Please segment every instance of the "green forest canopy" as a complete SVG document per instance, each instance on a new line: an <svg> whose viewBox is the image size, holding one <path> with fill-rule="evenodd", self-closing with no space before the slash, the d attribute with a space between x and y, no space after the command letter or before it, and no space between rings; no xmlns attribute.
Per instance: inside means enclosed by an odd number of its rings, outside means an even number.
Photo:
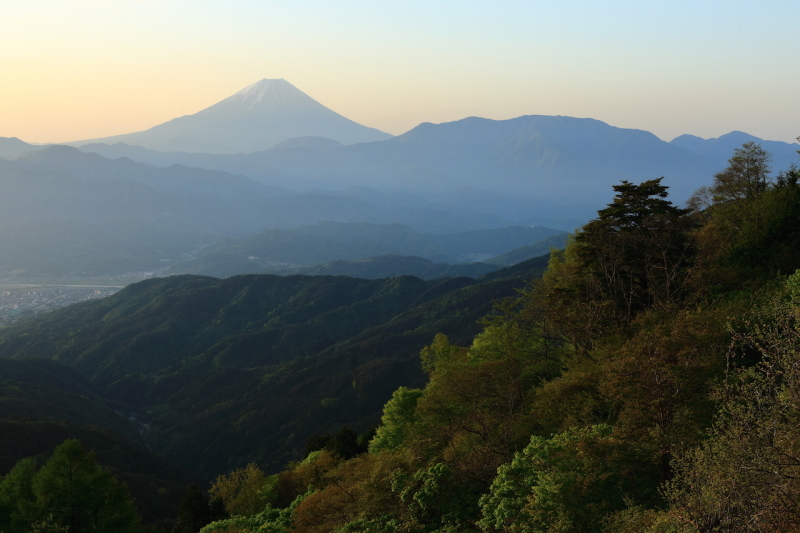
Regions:
<svg viewBox="0 0 800 533"><path fill-rule="evenodd" d="M441 334L420 355L429 381L420 389L399 388L385 407L382 422L366 453L349 459L326 447L264 480L254 493L262 499L261 511L241 512L206 526L203 533L259 531L342 532L436 531L533 532L629 532L796 531L800 525L800 375L798 371L800 299L800 219L800 174L794 167L771 180L760 146L749 144L736 151L728 168L716 175L713 186L698 192L687 210L672 206L660 179L616 185L614 201L575 235L564 252L554 254L543 279L498 305L498 313L485 317L483 330L468 347L454 346ZM216 480L211 491L235 485L241 470Z"/></svg>

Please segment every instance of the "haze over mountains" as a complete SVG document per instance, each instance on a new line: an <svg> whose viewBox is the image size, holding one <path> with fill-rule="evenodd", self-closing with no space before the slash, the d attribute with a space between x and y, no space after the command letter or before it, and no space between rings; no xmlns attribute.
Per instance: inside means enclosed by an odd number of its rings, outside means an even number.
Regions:
<svg viewBox="0 0 800 533"><path fill-rule="evenodd" d="M262 79L231 96L197 113L177 118L151 128L145 131L73 143L77 145L95 142L114 144L120 142L157 150L220 153L252 152L269 148L289 138L312 136L323 137L347 144L389 139L390 135L373 128L362 126L330 110L283 79Z"/></svg>
<svg viewBox="0 0 800 533"><path fill-rule="evenodd" d="M172 268L203 250L196 259L207 266L182 266L174 271L221 275L286 268L309 268L316 265L301 258L316 257L319 263L365 259L389 254L414 256L438 263L483 260L528 247L495 260L499 266L540 253L543 247L534 239L488 253L475 244L463 252L430 254L395 246L355 247L341 243L312 246L296 234L281 246L297 249L279 255L249 251L246 243L295 228L330 221L342 223L402 224L415 231L431 235L516 226L541 226L571 231L593 216L611 197L611 186L622 180L638 182L663 176L673 201L679 204L725 166L735 147L757 138L737 131L709 141L685 134L668 143L645 131L617 128L594 119L533 115L498 121L474 117L443 124L424 123L396 138L354 123L319 104L286 81L265 79L198 113L175 119L146 131L76 143L80 147L31 145L13 137L0 140L0 176L0 270L82 275ZM773 167L778 172L797 160L797 144L761 141L774 154ZM389 263L422 271L418 260L380 259L381 272ZM363 269L364 264L341 263L335 269ZM229 263L210 262L212 251ZM238 244L223 244L224 238L245 239Z"/></svg>

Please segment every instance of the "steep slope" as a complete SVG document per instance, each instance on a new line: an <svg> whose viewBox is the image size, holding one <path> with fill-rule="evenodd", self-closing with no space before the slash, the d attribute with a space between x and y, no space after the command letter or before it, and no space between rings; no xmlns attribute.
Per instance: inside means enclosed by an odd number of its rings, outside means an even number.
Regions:
<svg viewBox="0 0 800 533"><path fill-rule="evenodd" d="M0 359L0 419L37 420L68 423L77 425L96 424L113 430L118 434L139 445L146 444L134 422L115 412L112 405L100 398L101 391L96 385L73 369L64 366L50 359L31 358L23 360Z"/></svg>
<svg viewBox="0 0 800 533"><path fill-rule="evenodd" d="M330 110L283 79L264 79L245 88L233 95L197 113L177 118L141 132L71 143L77 145L98 142L113 144L119 142L165 151L174 150L192 152L230 153L264 150L291 138L311 136L328 138L344 144L384 140L392 136L375 129L362 126Z"/></svg>

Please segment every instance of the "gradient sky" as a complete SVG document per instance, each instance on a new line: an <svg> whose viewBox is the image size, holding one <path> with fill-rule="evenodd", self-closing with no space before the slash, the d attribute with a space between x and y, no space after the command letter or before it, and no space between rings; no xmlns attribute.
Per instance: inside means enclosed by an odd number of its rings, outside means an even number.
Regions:
<svg viewBox="0 0 800 533"><path fill-rule="evenodd" d="M569 0L553 1L440 1L188 0L7 0L0 2L0 136L15 136L29 142L63 142L139 131L179 116L194 113L263 78L284 78L326 106L362 124L397 135L423 122L446 122L470 116L504 119L527 114L564 115L597 118L615 126L649 130L667 141L684 132L711 138L738 129L766 139L792 142L800 133L800 48L797 41L800 7L798 0L653 2Z"/></svg>

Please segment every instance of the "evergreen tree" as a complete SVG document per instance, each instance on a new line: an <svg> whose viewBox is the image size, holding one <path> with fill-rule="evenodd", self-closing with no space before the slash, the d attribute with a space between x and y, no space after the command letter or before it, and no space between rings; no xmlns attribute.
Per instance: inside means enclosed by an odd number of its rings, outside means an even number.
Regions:
<svg viewBox="0 0 800 533"><path fill-rule="evenodd" d="M662 177L636 184L625 181L613 187L617 194L612 203L598 213L598 218L588 223L576 237L579 253L580 266L586 274L595 276L603 288L604 297L610 300L623 321L628 322L644 310L655 305L668 306L683 290L692 256L692 246L687 234L693 225L687 210L676 207L667 198L667 186L661 185Z"/></svg>
<svg viewBox="0 0 800 533"><path fill-rule="evenodd" d="M57 448L52 456L36 475L32 481L37 504L44 516L52 516L54 521L59 525L67 527L70 533L122 533L135 530L138 518L134 505L127 492L127 488L96 462L94 455L76 440L67 440Z"/></svg>

